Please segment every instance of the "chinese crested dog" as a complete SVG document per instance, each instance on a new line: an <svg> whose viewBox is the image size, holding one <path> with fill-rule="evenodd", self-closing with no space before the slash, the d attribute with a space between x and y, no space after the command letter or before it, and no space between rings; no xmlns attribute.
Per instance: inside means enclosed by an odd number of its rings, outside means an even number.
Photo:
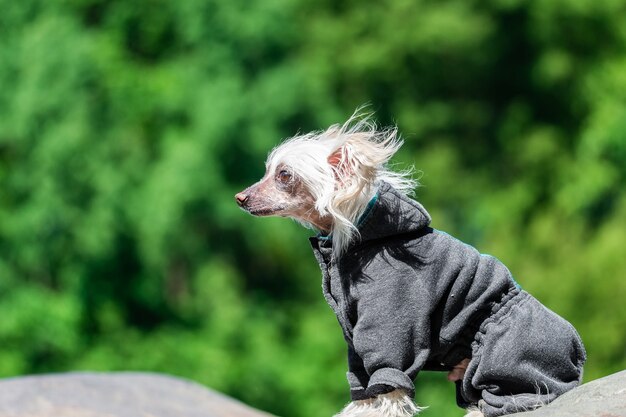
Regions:
<svg viewBox="0 0 626 417"><path fill-rule="evenodd" d="M507 268L499 261L430 226L431 218L422 205L409 197L417 184L411 177L411 171L395 172L387 165L402 144L395 128L380 129L368 118L356 114L347 122L327 129L290 138L273 150L267 158L265 175L260 181L235 196L239 206L253 215L290 217L318 233L309 240L322 272L324 296L337 317L348 346L348 379L352 401L337 415L341 417L411 417L421 410L414 402L415 392L414 381L421 370L445 371L455 384L457 404L472 411L467 415L493 417L536 408L580 384L585 353L580 337L570 324L541 304L518 285Z"/></svg>

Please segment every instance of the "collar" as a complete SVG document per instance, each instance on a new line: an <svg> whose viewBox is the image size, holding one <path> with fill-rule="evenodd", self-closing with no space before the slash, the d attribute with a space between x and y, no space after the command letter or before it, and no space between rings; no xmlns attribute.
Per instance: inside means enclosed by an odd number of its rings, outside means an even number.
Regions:
<svg viewBox="0 0 626 417"><path fill-rule="evenodd" d="M378 190L375 195L371 198L362 214L360 215L358 221L357 219L356 226L358 230L361 226L367 219L371 213L378 199ZM323 235L320 231L315 237L319 240L324 241L332 241L332 233L327 235Z"/></svg>

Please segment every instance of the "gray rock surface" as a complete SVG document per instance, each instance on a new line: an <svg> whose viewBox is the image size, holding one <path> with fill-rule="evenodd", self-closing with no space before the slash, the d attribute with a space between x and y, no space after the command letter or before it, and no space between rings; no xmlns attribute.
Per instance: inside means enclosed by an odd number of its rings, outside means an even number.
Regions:
<svg viewBox="0 0 626 417"><path fill-rule="evenodd" d="M20 377L0 380L0 417L273 417L268 414L256 410L226 396L185 380L157 374L121 372L117 373L75 373ZM534 411L514 414L509 417L626 417L626 371L617 373L585 384L567 393L548 405Z"/></svg>
<svg viewBox="0 0 626 417"><path fill-rule="evenodd" d="M197 384L181 379L157 374L122 372L120 373L75 373L20 377L0 380L0 417L271 417L270 415L251 408L224 395L217 393Z"/></svg>
<svg viewBox="0 0 626 417"><path fill-rule="evenodd" d="M626 417L626 371L622 371L615 374L586 383L563 395L551 403L534 411L513 414L508 417Z"/></svg>

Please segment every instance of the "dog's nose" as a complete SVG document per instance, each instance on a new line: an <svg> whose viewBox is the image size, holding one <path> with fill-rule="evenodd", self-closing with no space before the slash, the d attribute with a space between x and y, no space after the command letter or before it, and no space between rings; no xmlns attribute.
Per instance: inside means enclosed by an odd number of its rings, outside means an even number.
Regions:
<svg viewBox="0 0 626 417"><path fill-rule="evenodd" d="M243 206L247 200L248 200L249 196L243 192L239 192L241 193L236 194L235 198L239 206Z"/></svg>

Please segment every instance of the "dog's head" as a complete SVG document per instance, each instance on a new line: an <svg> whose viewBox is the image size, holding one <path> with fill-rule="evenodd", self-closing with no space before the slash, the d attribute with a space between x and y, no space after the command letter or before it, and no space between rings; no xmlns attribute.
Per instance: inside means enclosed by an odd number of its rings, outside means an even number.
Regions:
<svg viewBox="0 0 626 417"><path fill-rule="evenodd" d="M315 209L315 198L307 186L302 175L296 172L295 168L284 162L276 164L270 164L268 159L265 176L258 182L249 187L235 196L236 200L240 207L255 216L273 216L290 217L300 221L310 223L322 230L330 230L330 224L322 225L316 223L315 218L320 217Z"/></svg>
<svg viewBox="0 0 626 417"><path fill-rule="evenodd" d="M285 141L271 152L266 162L266 173L260 181L235 196L240 207L254 215L291 217L307 226L312 227L324 233L333 235L333 247L340 251L349 241L356 230L355 223L376 191L378 181L386 181L400 191L409 192L417 185L410 177L410 171L394 172L386 168L386 164L402 145L402 141L397 138L397 130L393 128L379 130L367 115L362 115L357 112L344 125L334 125L324 131L295 136Z"/></svg>

